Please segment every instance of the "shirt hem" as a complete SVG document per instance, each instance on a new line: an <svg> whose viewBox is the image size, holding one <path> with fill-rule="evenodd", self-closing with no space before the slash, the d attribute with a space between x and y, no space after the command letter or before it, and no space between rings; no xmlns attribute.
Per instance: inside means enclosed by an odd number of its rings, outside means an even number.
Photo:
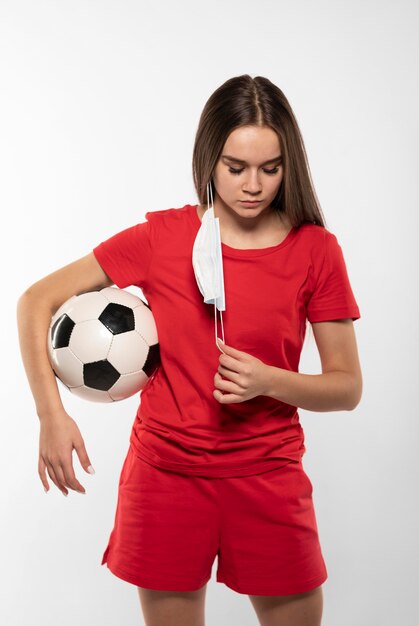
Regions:
<svg viewBox="0 0 419 626"><path fill-rule="evenodd" d="M224 468L211 468L209 463L196 465L171 462L154 455L146 454L143 450L139 450L131 441L131 446L134 454L144 461L158 468L178 473L213 478L229 478L253 475L280 468L290 463L294 462L299 463L304 455L305 451L301 451L297 454L288 457L274 458L264 461L256 462L250 466L248 464L231 466Z"/></svg>
<svg viewBox="0 0 419 626"><path fill-rule="evenodd" d="M91 250L102 269L118 288L122 289L128 286L126 281L120 274L116 274L116 269L108 259L100 244Z"/></svg>
<svg viewBox="0 0 419 626"><path fill-rule="evenodd" d="M306 316L309 322L331 321L337 319L341 319L350 318L354 321L361 318L359 310L355 308L356 309L334 309L317 311L313 312L310 316Z"/></svg>

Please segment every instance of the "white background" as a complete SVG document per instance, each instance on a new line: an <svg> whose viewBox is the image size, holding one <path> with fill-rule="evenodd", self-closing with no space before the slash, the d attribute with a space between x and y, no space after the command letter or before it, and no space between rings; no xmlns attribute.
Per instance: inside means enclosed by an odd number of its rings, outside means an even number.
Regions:
<svg viewBox="0 0 419 626"><path fill-rule="evenodd" d="M354 412L317 413L299 410L306 437L305 467L311 478L321 543L330 578L324 583L324 626L388 626L417 623L418 529L417 285L418 135L418 6L412 1L223 1L199 2L79 1L18 1L0 2L0 124L2 313L1 406L1 553L0 621L10 626L143 624L136 588L112 575L100 562L114 521L118 480L139 398L109 405L90 404L62 391L64 406L78 423L97 475L86 475L74 453L74 468L88 495L63 497L51 480L50 494L45 494L37 472L39 423L19 352L15 314L17 298L33 282L91 251L98 243L126 227L144 220L145 212L196 203L191 170L192 147L200 113L210 94L228 78L245 73L265 76L280 87L289 99L303 134L315 187L330 230L335 233L342 247L361 317L355 324L364 380L363 398ZM248 598L215 581L215 562L207 593L207 624L258 624ZM299 371L321 373L313 335L305 345Z"/></svg>

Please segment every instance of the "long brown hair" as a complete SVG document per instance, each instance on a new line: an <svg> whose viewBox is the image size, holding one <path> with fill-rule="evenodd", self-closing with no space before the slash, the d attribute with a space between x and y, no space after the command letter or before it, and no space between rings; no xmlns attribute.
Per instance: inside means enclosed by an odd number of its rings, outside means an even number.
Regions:
<svg viewBox="0 0 419 626"><path fill-rule="evenodd" d="M236 128L246 125L253 125L269 127L276 132L280 143L283 163L283 178L276 196L271 204L272 209L285 213L288 217L292 226L297 227L304 223L314 223L326 228L326 223L317 198L312 180L303 139L294 114L288 101L283 92L267 78L261 76L251 77L248 73L229 79L214 91L206 103L201 114L193 148L192 168L194 183L200 205L206 205L206 191L207 183L211 184L213 196L215 196L213 172L229 134Z"/></svg>

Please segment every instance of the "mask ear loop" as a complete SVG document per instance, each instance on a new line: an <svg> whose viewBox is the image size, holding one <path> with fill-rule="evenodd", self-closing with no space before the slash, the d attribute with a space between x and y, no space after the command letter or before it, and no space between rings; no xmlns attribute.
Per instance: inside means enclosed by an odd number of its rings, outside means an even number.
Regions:
<svg viewBox="0 0 419 626"><path fill-rule="evenodd" d="M224 352L218 345L217 340L219 339L217 335L217 309L215 304L214 304L215 324L215 338L216 344L220 351L224 353ZM222 311L220 311L220 315L222 330L222 340L225 344L224 331L222 316Z"/></svg>
<svg viewBox="0 0 419 626"><path fill-rule="evenodd" d="M217 342L218 338L217 331L217 308L214 300L214 319L215 337L215 341L217 346L222 353L225 353L219 346ZM210 207L209 200L209 196L211 201L211 207L214 213L214 217L215 219L215 214L213 202L213 198L211 185L207 182L207 204L208 208ZM220 316L222 331L222 340L225 344L224 331L223 320L222 315L222 311L220 311Z"/></svg>

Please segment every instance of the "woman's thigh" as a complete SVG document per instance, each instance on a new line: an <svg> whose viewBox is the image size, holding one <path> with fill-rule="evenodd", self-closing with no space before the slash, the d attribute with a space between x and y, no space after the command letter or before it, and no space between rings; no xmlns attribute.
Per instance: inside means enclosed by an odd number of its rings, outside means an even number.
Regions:
<svg viewBox="0 0 419 626"><path fill-rule="evenodd" d="M147 626L204 626L205 622L205 599L207 586L205 584L201 589L191 592L156 591L140 587L137 587L144 619Z"/></svg>
<svg viewBox="0 0 419 626"><path fill-rule="evenodd" d="M323 612L323 591L321 586L304 593L285 596L265 596L249 595L250 600L255 610L261 626L278 626L284 624L288 626L320 626Z"/></svg>

